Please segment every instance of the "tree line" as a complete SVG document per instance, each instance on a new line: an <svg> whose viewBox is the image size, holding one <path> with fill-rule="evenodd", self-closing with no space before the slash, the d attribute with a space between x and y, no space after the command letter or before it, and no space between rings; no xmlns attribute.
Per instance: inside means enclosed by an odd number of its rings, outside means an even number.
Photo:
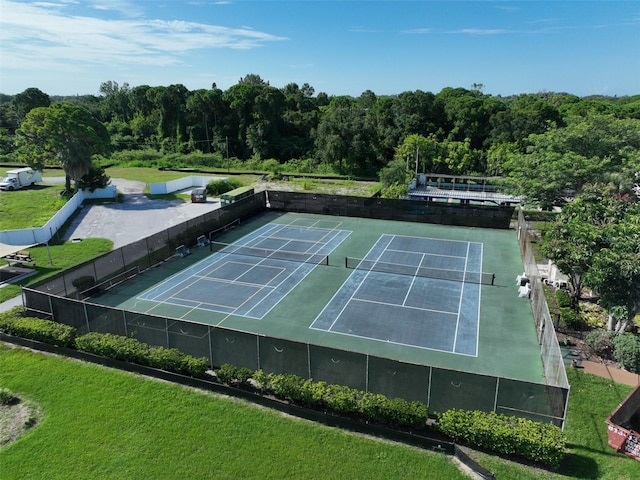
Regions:
<svg viewBox="0 0 640 480"><path fill-rule="evenodd" d="M612 181L625 189L634 184L634 173L640 169L640 95L619 98L599 96L582 98L566 93L537 93L503 97L484 94L480 83L469 89L448 87L435 94L419 90L379 96L367 89L358 97L317 94L312 86L291 83L282 88L275 88L257 75L249 74L224 91L213 84L211 88L190 91L183 85L158 86L119 84L114 81L102 82L98 94L72 97L52 97L34 87L14 96L0 95L0 154L6 160L27 155L19 149L23 123L32 109L70 102L85 109L108 131L110 152L150 150L165 154L203 153L221 159L232 159L240 163L270 161L279 164L294 163L304 170L362 177L377 177L382 170L401 162L405 164L404 174L417 169L423 172L506 177L516 193L525 194L547 207L562 201L566 193L593 181ZM388 181L403 183L405 179L392 177Z"/></svg>

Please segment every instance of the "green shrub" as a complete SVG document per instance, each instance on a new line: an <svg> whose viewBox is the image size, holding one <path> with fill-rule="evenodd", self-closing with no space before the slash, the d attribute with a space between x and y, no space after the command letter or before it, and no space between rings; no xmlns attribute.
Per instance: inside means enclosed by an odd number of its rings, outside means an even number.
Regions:
<svg viewBox="0 0 640 480"><path fill-rule="evenodd" d="M348 414L358 411L358 399L361 394L358 390L342 385L328 385L325 392L324 401L327 406L328 407L337 413L344 414Z"/></svg>
<svg viewBox="0 0 640 480"><path fill-rule="evenodd" d="M0 331L15 336L38 341L58 346L72 348L74 344L75 332L75 328L52 321L31 317L23 317L19 308L4 313L0 319Z"/></svg>
<svg viewBox="0 0 640 480"><path fill-rule="evenodd" d="M224 364L215 371L216 376L219 382L230 385L237 379L238 375L238 370L235 366L228 364Z"/></svg>
<svg viewBox="0 0 640 480"><path fill-rule="evenodd" d="M367 420L381 419L388 420L386 421L391 424L390 413L388 406L389 400L384 395L368 392L364 392L360 397L358 403L358 411Z"/></svg>
<svg viewBox="0 0 640 480"><path fill-rule="evenodd" d="M500 415L493 412L467 411L452 409L438 416L438 428L443 433L456 441L504 455L510 456L514 455L535 462L552 467L557 467L565 456L566 439L561 429L553 425L531 421L523 418Z"/></svg>
<svg viewBox="0 0 640 480"><path fill-rule="evenodd" d="M615 333L602 329L597 329L588 333L585 338L585 344L597 355L602 357L609 358L613 355L614 347L614 341Z"/></svg>
<svg viewBox="0 0 640 480"><path fill-rule="evenodd" d="M72 284L77 290L82 291L86 290L90 288L96 284L95 278L92 276L82 276L72 280Z"/></svg>
<svg viewBox="0 0 640 480"><path fill-rule="evenodd" d="M264 393L272 394L279 398L309 407L325 408L344 415L356 415L370 421L413 428L424 428L428 417L428 407L420 402L409 402L401 398L389 399L383 395L364 392L345 386L328 384L324 382L317 382L292 374L265 374L261 369L250 374L255 383L255 388ZM248 383L249 372L225 363L216 371L219 381L231 385L240 382Z"/></svg>
<svg viewBox="0 0 640 480"><path fill-rule="evenodd" d="M261 170L269 172L272 180L279 180L282 178L282 174L283 168L279 161L275 159L269 159L262 162L261 166Z"/></svg>
<svg viewBox="0 0 640 480"><path fill-rule="evenodd" d="M243 186L242 182L235 178L230 178L226 180L216 180L209 182L206 186L207 194L210 196L216 197L235 189Z"/></svg>
<svg viewBox="0 0 640 480"><path fill-rule="evenodd" d="M271 393L269 381L269 374L267 374L262 370L258 370L253 373L253 379L255 383L255 387L260 391L264 393Z"/></svg>
<svg viewBox="0 0 640 480"><path fill-rule="evenodd" d="M6 388L0 388L0 405L10 405L17 402L19 399L19 397L8 389Z"/></svg>
<svg viewBox="0 0 640 480"><path fill-rule="evenodd" d="M248 386L249 384L249 380L252 378L253 374L253 370L250 369L246 367L242 367L237 370L237 379L240 385L243 386Z"/></svg>
<svg viewBox="0 0 640 480"><path fill-rule="evenodd" d="M424 428L428 417L428 407L424 404L420 402L410 402L404 399L400 398L389 399L383 395L366 392L361 392L358 401L358 411L364 418L384 423L400 426L416 428Z"/></svg>
<svg viewBox="0 0 640 480"><path fill-rule="evenodd" d="M303 378L292 374L284 374L280 375L270 375L269 378L270 390L276 395L281 398L292 401L302 401L305 397L304 393L302 392L305 381Z"/></svg>
<svg viewBox="0 0 640 480"><path fill-rule="evenodd" d="M149 346L132 338L116 335L93 332L76 338L76 347L80 350L113 359L121 361L136 363L144 365L148 365L147 355Z"/></svg>
<svg viewBox="0 0 640 480"><path fill-rule="evenodd" d="M0 331L6 332L5 325L11 323L14 319L23 317L23 307L17 306L9 310L0 313Z"/></svg>
<svg viewBox="0 0 640 480"><path fill-rule="evenodd" d="M208 368L208 362L206 358L196 358L186 354L177 349L169 349L162 347L152 347L135 339L117 335L93 332L76 338L75 344L78 349L84 351L116 360L134 363L194 377L204 377Z"/></svg>
<svg viewBox="0 0 640 480"><path fill-rule="evenodd" d="M590 328L594 328L601 329L606 326L606 316L603 312L603 309L599 305L595 304L590 304L584 303L580 305L580 310L584 321L586 325Z"/></svg>
<svg viewBox="0 0 640 480"><path fill-rule="evenodd" d="M614 341L614 355L617 361L627 370L634 373L640 373L640 337L631 333L624 333L616 337Z"/></svg>
<svg viewBox="0 0 640 480"><path fill-rule="evenodd" d="M565 307L559 309L560 315L560 323L562 327L573 330L583 330L586 325L580 313L571 308Z"/></svg>
<svg viewBox="0 0 640 480"><path fill-rule="evenodd" d="M559 308L570 308L572 305L571 297L567 291L562 289L557 289L555 293L556 302Z"/></svg>
<svg viewBox="0 0 640 480"><path fill-rule="evenodd" d="M184 375L196 377L204 377L208 369L208 361L205 357L197 358L187 355L175 348L169 349L162 347L151 347L148 352L148 365L152 367Z"/></svg>

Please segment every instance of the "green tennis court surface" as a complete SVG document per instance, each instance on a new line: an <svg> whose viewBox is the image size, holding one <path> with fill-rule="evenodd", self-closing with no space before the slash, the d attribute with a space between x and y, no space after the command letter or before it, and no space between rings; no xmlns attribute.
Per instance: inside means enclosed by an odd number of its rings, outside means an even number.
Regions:
<svg viewBox="0 0 640 480"><path fill-rule="evenodd" d="M215 238L219 244L192 249L192 255L172 260L89 300L136 312L201 323L413 363L535 382L544 381L536 333L528 299L518 298L515 277L524 270L514 230L485 229L306 214L267 212Z"/></svg>

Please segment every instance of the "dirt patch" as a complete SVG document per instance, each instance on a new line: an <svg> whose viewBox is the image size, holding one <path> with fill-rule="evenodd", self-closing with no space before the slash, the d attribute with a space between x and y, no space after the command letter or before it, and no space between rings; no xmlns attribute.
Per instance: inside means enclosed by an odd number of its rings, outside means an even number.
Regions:
<svg viewBox="0 0 640 480"><path fill-rule="evenodd" d="M42 416L41 411L37 408L25 402L17 402L10 405L0 405L0 448L1 448L13 442L32 428L39 422Z"/></svg>

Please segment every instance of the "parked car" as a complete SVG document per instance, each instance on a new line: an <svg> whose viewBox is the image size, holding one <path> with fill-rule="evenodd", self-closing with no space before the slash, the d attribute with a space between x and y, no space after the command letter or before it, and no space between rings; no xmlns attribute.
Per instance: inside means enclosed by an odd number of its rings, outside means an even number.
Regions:
<svg viewBox="0 0 640 480"><path fill-rule="evenodd" d="M206 188L202 187L200 188L196 188L191 191L191 199L192 203L206 203L207 201L207 192Z"/></svg>

